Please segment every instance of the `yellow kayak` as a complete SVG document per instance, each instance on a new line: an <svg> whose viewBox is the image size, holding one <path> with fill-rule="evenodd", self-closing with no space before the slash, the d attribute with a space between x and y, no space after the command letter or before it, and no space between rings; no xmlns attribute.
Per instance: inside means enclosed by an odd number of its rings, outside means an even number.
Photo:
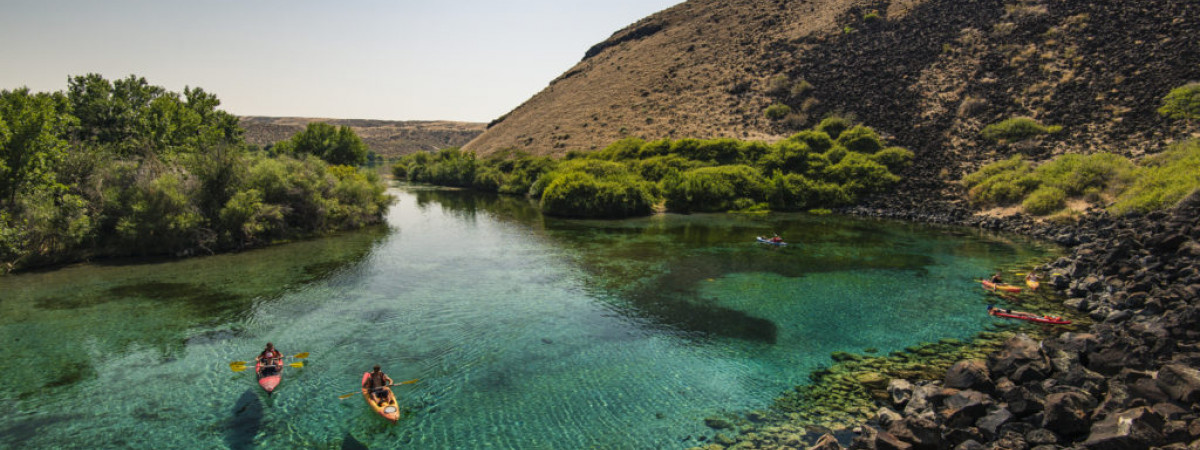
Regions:
<svg viewBox="0 0 1200 450"><path fill-rule="evenodd" d="M389 386L382 389L387 389L389 401L381 405L373 399L367 388L362 388L362 393L364 398L371 409L381 416L393 423L399 421L400 413L396 399ZM365 385L370 376L370 372L365 372L362 379L361 385Z"/></svg>

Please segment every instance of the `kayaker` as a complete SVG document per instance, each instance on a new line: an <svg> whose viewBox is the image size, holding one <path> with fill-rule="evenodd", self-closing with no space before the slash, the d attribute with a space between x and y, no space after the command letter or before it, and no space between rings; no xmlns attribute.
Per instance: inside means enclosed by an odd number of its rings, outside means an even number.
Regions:
<svg viewBox="0 0 1200 450"><path fill-rule="evenodd" d="M778 234L774 234L770 241L774 243L779 243L783 241L783 240Z"/></svg>
<svg viewBox="0 0 1200 450"><path fill-rule="evenodd" d="M268 342L263 352L255 358L255 362L260 362L265 366L263 371L270 370L278 371L281 367L283 354L274 348L273 343Z"/></svg>
<svg viewBox="0 0 1200 450"><path fill-rule="evenodd" d="M1036 273L1032 272L1029 272L1026 277L1026 281L1036 282L1040 280Z"/></svg>
<svg viewBox="0 0 1200 450"><path fill-rule="evenodd" d="M369 377L364 381L363 388L368 389L373 399L381 406L390 401L390 391L384 388L394 383L392 379L382 372L380 365L375 365Z"/></svg>
<svg viewBox="0 0 1200 450"><path fill-rule="evenodd" d="M1001 272L997 272L992 276L990 281L994 284L1000 284L1002 283Z"/></svg>

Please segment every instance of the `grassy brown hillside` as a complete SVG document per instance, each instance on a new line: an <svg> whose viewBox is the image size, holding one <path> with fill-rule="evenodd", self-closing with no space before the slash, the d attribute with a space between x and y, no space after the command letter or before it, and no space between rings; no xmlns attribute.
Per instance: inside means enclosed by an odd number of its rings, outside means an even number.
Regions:
<svg viewBox="0 0 1200 450"><path fill-rule="evenodd" d="M909 187L942 189L982 162L1018 152L1040 158L1063 152L1104 150L1129 155L1160 151L1168 141L1188 134L1187 123L1166 121L1154 111L1169 89L1200 78L1200 2L1189 0L1128 1L1124 0L901 0L891 1L829 0L692 0L637 22L587 51L585 58L528 101L497 120L465 148L485 154L513 146L538 154L561 154L574 149L598 149L626 135L645 138L718 137L776 140L833 113L849 115L880 130L917 154ZM1016 116L1028 116L1064 129L1049 137L1014 145L988 143L979 136L983 126ZM763 111L775 102L788 105L793 113L780 120L767 120Z"/></svg>
<svg viewBox="0 0 1200 450"><path fill-rule="evenodd" d="M324 122L337 126L349 126L361 137L371 150L385 157L392 158L422 150L432 150L463 145L481 133L486 126L481 123L438 121L394 121L343 119L288 118L247 116L240 118L240 124L246 131L245 135L247 142L257 145L266 145L290 138L311 122Z"/></svg>

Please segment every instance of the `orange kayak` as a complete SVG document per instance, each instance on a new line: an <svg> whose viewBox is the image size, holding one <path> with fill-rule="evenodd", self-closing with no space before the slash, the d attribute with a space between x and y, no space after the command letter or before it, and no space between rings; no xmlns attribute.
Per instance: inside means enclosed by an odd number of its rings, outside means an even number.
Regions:
<svg viewBox="0 0 1200 450"><path fill-rule="evenodd" d="M256 376L259 384L268 394L272 394L273 392L281 382L281 368L267 368L269 373L265 374L261 362L256 362L255 369Z"/></svg>
<svg viewBox="0 0 1200 450"><path fill-rule="evenodd" d="M991 282L987 280L983 280L982 283L983 287L988 290L999 290L1008 292L1012 293L1016 293L1021 291L1020 287L1004 284L996 284Z"/></svg>
<svg viewBox="0 0 1200 450"><path fill-rule="evenodd" d="M362 394L367 403L372 410L392 423L396 423L399 419L400 413L396 399L394 394L389 387L384 387L388 392L389 401L381 405L374 400L366 388L362 388ZM360 385L365 384L370 376L370 372L365 372Z"/></svg>

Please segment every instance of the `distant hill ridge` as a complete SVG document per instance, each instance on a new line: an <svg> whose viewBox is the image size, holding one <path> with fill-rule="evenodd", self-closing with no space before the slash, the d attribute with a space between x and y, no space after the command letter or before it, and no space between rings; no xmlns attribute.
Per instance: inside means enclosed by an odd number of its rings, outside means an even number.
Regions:
<svg viewBox="0 0 1200 450"><path fill-rule="evenodd" d="M696 137L777 140L832 113L847 114L893 138L892 143L914 150L918 156L908 178L937 190L983 162L1018 152L1041 158L1068 151L1089 152L1104 150L1130 155L1159 151L1171 140L1187 134L1186 123L1167 121L1154 112L1169 89L1200 79L1200 48L1193 37L1200 35L1200 2L1189 0L1128 1L1124 0L692 0L640 20L586 51L583 59L529 100L495 121L464 148L486 154L513 147L539 154L560 155L570 150L597 150L627 135L647 139ZM1005 146L985 142L979 135L983 126L1016 116L1031 116L1044 123L1064 126L1062 132L1046 139ZM787 104L794 113L783 120L767 120L763 110L775 103Z"/></svg>
<svg viewBox="0 0 1200 450"><path fill-rule="evenodd" d="M481 133L485 128L485 124L480 123L445 121L396 121L357 119L335 119L246 116L240 118L240 124L246 131L246 141L256 145L267 145L287 139L303 129L311 122L324 122L337 126L350 126L361 137L371 150L385 157L395 157L423 150L432 150L463 145Z"/></svg>

